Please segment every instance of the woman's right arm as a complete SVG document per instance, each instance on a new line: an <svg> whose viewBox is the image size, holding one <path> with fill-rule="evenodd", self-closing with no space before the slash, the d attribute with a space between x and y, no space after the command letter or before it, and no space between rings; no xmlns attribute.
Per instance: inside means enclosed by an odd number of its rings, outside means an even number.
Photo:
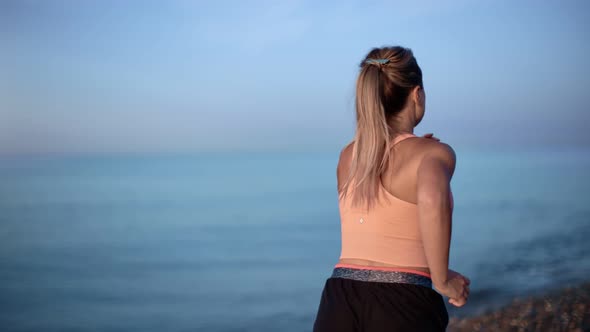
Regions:
<svg viewBox="0 0 590 332"><path fill-rule="evenodd" d="M444 288L449 278L449 254L452 229L452 214L450 198L450 182L455 169L456 157L454 150L447 144L438 142L432 142L425 153L419 165L417 173L417 201L420 231L427 261L430 271L432 281L435 288L440 289Z"/></svg>
<svg viewBox="0 0 590 332"><path fill-rule="evenodd" d="M455 169L456 156L452 148L448 144L436 142L425 154L420 163L418 170L417 186L419 225L425 252L434 288L449 298L449 303L459 307L464 306L468 299L470 279L448 268L449 253L452 225L452 216L450 186L450 181Z"/></svg>

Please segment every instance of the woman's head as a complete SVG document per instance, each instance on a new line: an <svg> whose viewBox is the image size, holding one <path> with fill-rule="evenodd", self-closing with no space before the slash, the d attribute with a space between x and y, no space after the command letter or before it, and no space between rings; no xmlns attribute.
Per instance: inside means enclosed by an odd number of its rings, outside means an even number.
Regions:
<svg viewBox="0 0 590 332"><path fill-rule="evenodd" d="M356 95L356 106L357 124L366 126L373 125L384 117L389 127L389 134L394 135L401 130L400 126L402 111L415 111L414 114L403 114L415 120L414 127L421 121L424 114L425 96L421 70L411 50L400 46L375 48L370 51L360 64L360 72L357 80ZM369 123L369 119L374 120Z"/></svg>
<svg viewBox="0 0 590 332"><path fill-rule="evenodd" d="M360 64L360 71L356 85L356 129L352 162L348 179L340 195L345 195L352 178L356 183L356 193L353 201L353 205L366 200L367 208L371 206L376 194L377 181L387 166L390 158L390 139L400 133L411 132L415 126L421 122L425 111L425 96L421 71L411 49L400 46L373 48L366 56Z"/></svg>

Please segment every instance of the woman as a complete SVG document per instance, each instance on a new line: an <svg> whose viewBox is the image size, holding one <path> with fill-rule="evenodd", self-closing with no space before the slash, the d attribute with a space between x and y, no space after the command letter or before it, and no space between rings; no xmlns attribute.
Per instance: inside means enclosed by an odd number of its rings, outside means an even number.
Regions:
<svg viewBox="0 0 590 332"><path fill-rule="evenodd" d="M449 319L442 295L447 296L450 304L460 307L465 304L469 295L470 279L448 268L453 202L450 181L454 171L456 158L454 151L449 145L429 136L419 137L412 133L425 114L425 96L421 70L410 48L396 46L372 49L361 64L356 89L356 131L354 140L341 151L337 171L342 243L340 258L331 277L326 280L314 325L314 332L335 331L445 331Z"/></svg>

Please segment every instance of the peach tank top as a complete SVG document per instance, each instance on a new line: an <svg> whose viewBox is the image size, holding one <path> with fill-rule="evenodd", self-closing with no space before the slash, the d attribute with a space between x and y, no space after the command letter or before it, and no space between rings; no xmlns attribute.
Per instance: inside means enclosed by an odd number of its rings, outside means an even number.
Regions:
<svg viewBox="0 0 590 332"><path fill-rule="evenodd" d="M349 258L362 259L394 265L420 267L428 267L425 255L419 228L417 204L411 203L400 199L390 193L383 186L379 180L378 200L369 212L362 208L352 208L348 203L349 195L345 200L339 199L339 208L341 220L341 253L340 258ZM407 138L417 136L410 133L397 135L393 142L394 145ZM451 209L453 209L453 199L452 192L450 192ZM353 188L349 186L349 193Z"/></svg>

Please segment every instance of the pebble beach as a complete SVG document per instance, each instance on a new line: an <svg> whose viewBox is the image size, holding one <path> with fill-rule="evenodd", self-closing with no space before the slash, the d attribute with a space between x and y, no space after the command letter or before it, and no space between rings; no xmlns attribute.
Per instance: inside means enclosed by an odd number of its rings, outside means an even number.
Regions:
<svg viewBox="0 0 590 332"><path fill-rule="evenodd" d="M590 331L590 280L574 286L570 286L535 296L521 297L516 297L508 304L498 309L478 316L462 318L450 317L447 331L452 332L483 331L551 331L559 332L563 331L574 332Z"/></svg>

